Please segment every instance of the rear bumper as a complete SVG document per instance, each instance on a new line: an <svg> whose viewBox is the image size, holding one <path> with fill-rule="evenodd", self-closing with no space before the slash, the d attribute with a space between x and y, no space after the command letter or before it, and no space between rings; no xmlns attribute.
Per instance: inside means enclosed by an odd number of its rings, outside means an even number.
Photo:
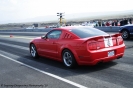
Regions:
<svg viewBox="0 0 133 88"><path fill-rule="evenodd" d="M93 61L89 62L83 62L79 65L95 65L102 62L105 63L103 62L108 62L113 60L122 58L124 54L122 52L121 54L110 57L106 57L98 59L94 59Z"/></svg>
<svg viewBox="0 0 133 88"><path fill-rule="evenodd" d="M107 62L117 59L122 58L124 54L125 47L124 43L123 45L111 48L101 50L89 52L89 56L83 56L82 58L78 58L81 60L77 63L80 65L95 65L101 62ZM115 55L111 56L108 57L108 52L111 51L113 51L111 50L115 51Z"/></svg>

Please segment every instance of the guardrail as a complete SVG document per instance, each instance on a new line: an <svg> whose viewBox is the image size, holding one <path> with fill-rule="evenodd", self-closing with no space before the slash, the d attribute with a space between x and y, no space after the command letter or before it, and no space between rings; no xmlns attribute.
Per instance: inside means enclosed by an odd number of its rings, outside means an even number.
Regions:
<svg viewBox="0 0 133 88"><path fill-rule="evenodd" d="M96 28L106 32L119 32L120 28L120 26L115 27L117 26L110 26L108 27L94 27Z"/></svg>
<svg viewBox="0 0 133 88"><path fill-rule="evenodd" d="M51 28L46 28L44 29L20 29L16 30L18 29L13 30L15 29L9 30L0 30L0 32L47 32L53 29Z"/></svg>
<svg viewBox="0 0 133 88"><path fill-rule="evenodd" d="M0 32L47 32L53 29L51 28L46 28L44 29L20 29L16 30L18 29L12 30L14 29L10 30L0 30ZM120 27L117 27L111 26L109 27L94 27L96 28L106 32L119 32Z"/></svg>

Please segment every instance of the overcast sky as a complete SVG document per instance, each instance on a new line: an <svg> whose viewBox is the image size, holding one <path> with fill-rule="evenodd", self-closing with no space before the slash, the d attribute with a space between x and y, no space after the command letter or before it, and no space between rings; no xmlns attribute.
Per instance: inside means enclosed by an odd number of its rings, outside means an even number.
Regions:
<svg viewBox="0 0 133 88"><path fill-rule="evenodd" d="M18 20L31 18L40 16L55 15L56 15L57 12L65 12L65 14L75 13L90 12L95 12L112 11L120 11L129 10L133 10L133 5L132 0L0 0L0 23L10 21Z"/></svg>

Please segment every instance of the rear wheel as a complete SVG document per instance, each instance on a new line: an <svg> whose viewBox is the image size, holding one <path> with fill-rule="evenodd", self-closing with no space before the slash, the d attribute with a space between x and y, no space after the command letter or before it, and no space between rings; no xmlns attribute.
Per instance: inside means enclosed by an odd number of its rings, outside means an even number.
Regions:
<svg viewBox="0 0 133 88"><path fill-rule="evenodd" d="M127 30L123 30L122 33L122 38L125 39L129 39L130 37L130 35L128 31Z"/></svg>
<svg viewBox="0 0 133 88"><path fill-rule="evenodd" d="M69 68L73 68L77 66L77 64L73 54L72 53L72 52L66 49L66 50L63 51L62 56L63 62L65 66Z"/></svg>
<svg viewBox="0 0 133 88"><path fill-rule="evenodd" d="M32 57L34 58L38 58L38 54L36 48L34 44L31 44L30 47L30 52Z"/></svg>

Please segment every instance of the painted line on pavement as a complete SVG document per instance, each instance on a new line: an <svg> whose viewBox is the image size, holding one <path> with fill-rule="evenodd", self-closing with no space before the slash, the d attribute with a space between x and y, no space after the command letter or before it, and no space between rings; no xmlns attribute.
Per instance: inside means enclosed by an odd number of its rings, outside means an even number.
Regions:
<svg viewBox="0 0 133 88"><path fill-rule="evenodd" d="M11 38L15 38L28 39L35 39L33 38L20 36L16 36L10 35L8 36L0 36L0 37Z"/></svg>
<svg viewBox="0 0 133 88"><path fill-rule="evenodd" d="M17 45L4 43L2 42L0 42L1 45L5 45L11 47L22 49L27 50L29 50L29 48Z"/></svg>
<svg viewBox="0 0 133 88"><path fill-rule="evenodd" d="M32 69L47 75L49 76L57 79L67 83L79 88L89 88L84 86L69 80L65 79L61 77L48 72L38 69L29 65L23 63L19 61L13 59L9 57L2 54L0 54L0 56L1 56L9 60L13 61L17 63L25 66Z"/></svg>

